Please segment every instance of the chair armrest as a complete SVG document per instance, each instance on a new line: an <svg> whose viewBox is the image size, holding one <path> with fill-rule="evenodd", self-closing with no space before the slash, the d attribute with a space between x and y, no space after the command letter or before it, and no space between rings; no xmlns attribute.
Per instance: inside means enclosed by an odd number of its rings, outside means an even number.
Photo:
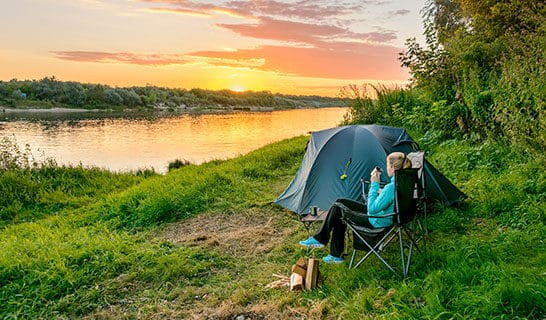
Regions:
<svg viewBox="0 0 546 320"><path fill-rule="evenodd" d="M389 183L387 182L380 181L379 183L381 188L382 187L383 187ZM361 179L361 182L368 184L368 185L372 183L370 182L372 181L368 180Z"/></svg>
<svg viewBox="0 0 546 320"><path fill-rule="evenodd" d="M362 186L362 196L364 203L367 203L368 201L368 196L369 186L371 185L371 181L370 180L366 180L363 178L360 179ZM384 186L388 184L387 182L383 182L381 181L379 182L380 186L380 192Z"/></svg>
<svg viewBox="0 0 546 320"><path fill-rule="evenodd" d="M397 215L397 213L393 212L394 213L390 213L382 215L367 215L369 214L364 215L365 217L370 218L387 218Z"/></svg>
<svg viewBox="0 0 546 320"><path fill-rule="evenodd" d="M365 213L360 211L356 211L351 209L342 203L336 202L337 206L339 206L342 210L341 209L342 218L345 218L348 213L350 213L353 215L357 215L362 217L371 218L383 218L385 219L397 215L397 213L393 212L381 215L369 215Z"/></svg>
<svg viewBox="0 0 546 320"><path fill-rule="evenodd" d="M363 212L359 212L351 210L345 211L344 209L342 212L342 217L343 219L347 218L348 212L351 212L353 216L354 215L357 215L361 217L372 218L386 219L394 216L398 214L394 212L386 214L380 215L372 215L364 214Z"/></svg>

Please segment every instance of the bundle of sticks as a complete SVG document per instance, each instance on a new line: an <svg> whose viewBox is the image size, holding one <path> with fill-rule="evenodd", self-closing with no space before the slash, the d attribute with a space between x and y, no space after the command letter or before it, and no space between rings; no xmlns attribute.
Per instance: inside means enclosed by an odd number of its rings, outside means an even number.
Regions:
<svg viewBox="0 0 546 320"><path fill-rule="evenodd" d="M290 285L290 277L282 275L277 274L273 274L274 277L279 278L279 279L270 283L266 285L266 288L274 288L289 287Z"/></svg>
<svg viewBox="0 0 546 320"><path fill-rule="evenodd" d="M268 284L265 288L273 288L288 287L292 290L309 290L317 287L319 279L319 260L311 258L300 258L292 267L292 273L290 277L273 273L273 276L279 278L279 279Z"/></svg>

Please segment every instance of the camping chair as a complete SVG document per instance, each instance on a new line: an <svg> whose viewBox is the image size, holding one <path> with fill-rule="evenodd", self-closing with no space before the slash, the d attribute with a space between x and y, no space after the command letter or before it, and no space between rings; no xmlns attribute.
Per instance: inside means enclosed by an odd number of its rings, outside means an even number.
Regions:
<svg viewBox="0 0 546 320"><path fill-rule="evenodd" d="M353 234L353 253L350 261L349 268L356 268L365 261L373 254L390 270L395 274L400 276L400 274L381 254L386 246L398 236L400 249L402 275L405 279L409 272L414 247L419 251L421 251L417 244L416 232L417 228L414 220L418 208L417 203L422 194L422 186L418 174L419 168L397 170L395 173L395 189L394 212L378 216L364 216L376 218L384 218L393 217L393 226L382 228L368 228L356 224L350 219L351 215L357 214L362 216L361 212L355 213L348 209L343 211L343 219L349 229ZM368 252L353 266L357 250L364 250Z"/></svg>
<svg viewBox="0 0 546 320"><path fill-rule="evenodd" d="M426 253L426 238L428 237L427 216L427 210L426 203L427 205L426 184L424 170L425 159L424 158L425 151L414 151L407 154L407 158L411 160L412 168L416 168L420 187L415 189L414 193L414 197L416 200L416 213L415 220L417 224L419 238L416 242L423 242L423 249ZM362 187L362 197L367 204L367 191L370 185L370 181L368 180L361 179ZM366 246L357 245L358 250L366 250ZM388 183L381 181L380 184L380 188L381 188Z"/></svg>

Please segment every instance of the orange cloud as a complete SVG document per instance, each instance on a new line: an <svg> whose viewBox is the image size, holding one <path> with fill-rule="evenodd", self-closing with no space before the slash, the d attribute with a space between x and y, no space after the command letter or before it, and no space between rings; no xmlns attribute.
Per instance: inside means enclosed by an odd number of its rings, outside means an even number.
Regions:
<svg viewBox="0 0 546 320"><path fill-rule="evenodd" d="M53 52L58 59L82 62L111 63L119 62L123 63L154 66L176 64L184 64L200 60L214 66L243 67L258 70L275 72L288 75L309 77L351 79L406 80L409 76L399 65L397 60L398 52L397 48L389 46L347 42L331 44L329 48L319 48L284 46L264 46L253 49L244 49L233 51L203 51L190 53L186 55L173 55L124 53L72 51L57 51Z"/></svg>
<svg viewBox="0 0 546 320"><path fill-rule="evenodd" d="M356 32L344 27L353 21L347 18L365 11L364 5L379 5L386 2L379 0L349 0L334 4L330 1L314 0L301 0L292 5L275 0L231 1L219 1L214 4L185 0L141 0L139 1L167 6L148 8L155 12L169 12L190 15L210 16L219 13L254 19L256 23L216 24L217 27L251 38L277 42L277 45L264 45L251 49L242 49L230 51L213 50L179 54L144 54L124 52L78 51L55 51L51 52L59 59L75 61L105 63L118 62L132 64L149 65L185 64L199 60L214 66L241 67L289 75L337 79L352 79L403 80L408 78L408 73L399 66L398 58L399 48L386 44L398 37L394 31L381 29L371 32ZM390 11L390 15L406 15L408 10Z"/></svg>
<svg viewBox="0 0 546 320"><path fill-rule="evenodd" d="M278 46L264 46L254 49L247 49L230 52L214 51L205 51L190 53L189 55L209 58L238 60L263 59L263 65L254 67L261 70L278 72L286 74L309 77L349 79L405 80L409 75L398 65L398 49L390 46L377 46L365 43L338 43L329 48L313 48ZM208 62L215 65L214 59Z"/></svg>
<svg viewBox="0 0 546 320"><path fill-rule="evenodd" d="M348 38L360 41L385 42L396 39L395 33L391 31L374 32L366 33L356 33L340 27L322 24L314 24L272 19L262 16L257 24L217 24L218 27L230 30L244 36L263 39L291 42L300 42L314 45L323 46L326 40L333 40L343 38Z"/></svg>
<svg viewBox="0 0 546 320"><path fill-rule="evenodd" d="M178 14L193 16L208 17L212 16L211 15L201 11L191 10L179 8L165 8L153 7L146 10L153 12L164 12Z"/></svg>
<svg viewBox="0 0 546 320"><path fill-rule="evenodd" d="M146 65L157 65L180 64L188 63L183 57L183 55L161 54L140 54L124 52L115 53L87 51L51 51L58 59L82 62L100 62L104 63L111 62L122 62L131 64Z"/></svg>
<svg viewBox="0 0 546 320"><path fill-rule="evenodd" d="M253 49L243 49L230 52L220 51L203 51L187 54L193 56L236 60L261 59L265 62L257 68L261 70L270 71L300 76L330 78L354 79L403 80L408 79L408 74L399 66L398 55L401 49L388 45L380 44L396 38L394 32L386 30L367 33L357 33L337 26L289 21L278 20L262 16L256 24L218 24L219 27L233 31L243 36L298 44L294 45L263 46ZM215 64L214 60L208 63Z"/></svg>

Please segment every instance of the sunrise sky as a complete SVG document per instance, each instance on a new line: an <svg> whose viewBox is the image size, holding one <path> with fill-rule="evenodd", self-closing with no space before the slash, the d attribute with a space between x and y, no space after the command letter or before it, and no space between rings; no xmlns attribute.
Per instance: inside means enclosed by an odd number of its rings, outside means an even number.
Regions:
<svg viewBox="0 0 546 320"><path fill-rule="evenodd" d="M422 20L420 12L426 0L347 0L335 1L313 0L287 1L275 0L236 1L135 0L1 0L0 6L0 80L20 79L40 79L47 76L55 76L58 80L108 84L115 86L133 86L150 85L190 89L195 88L267 91L291 94L314 94L334 97L343 85L368 83L403 84L409 77L407 71L399 67L398 53L404 50L405 39L414 37L422 41Z"/></svg>

